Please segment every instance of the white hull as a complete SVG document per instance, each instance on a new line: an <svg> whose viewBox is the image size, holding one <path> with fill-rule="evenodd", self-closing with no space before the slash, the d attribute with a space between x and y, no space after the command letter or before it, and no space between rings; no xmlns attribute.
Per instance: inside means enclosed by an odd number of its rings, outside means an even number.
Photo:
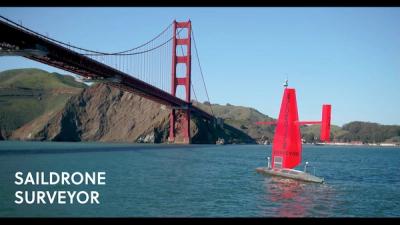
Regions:
<svg viewBox="0 0 400 225"><path fill-rule="evenodd" d="M294 179L303 181L319 183L323 183L325 179L317 177L305 172L297 170L289 169L281 169L273 168L275 169L264 167L259 167L255 170L259 173L266 175L277 176Z"/></svg>

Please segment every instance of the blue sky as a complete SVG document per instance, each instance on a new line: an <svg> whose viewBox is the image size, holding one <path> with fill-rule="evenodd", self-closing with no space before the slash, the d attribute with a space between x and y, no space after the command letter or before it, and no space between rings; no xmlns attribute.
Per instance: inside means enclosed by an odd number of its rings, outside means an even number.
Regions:
<svg viewBox="0 0 400 225"><path fill-rule="evenodd" d="M34 30L65 42L69 42L85 48L106 51L115 51L128 49L144 42L153 37L175 19L181 22L191 18L211 102L215 103L239 105L253 107L263 113L276 118L278 114L283 91L282 85L287 76L291 87L296 87L300 120L319 120L321 116L321 104L332 103L332 124L340 125L355 120L376 122L384 124L400 124L400 25L400 8L274 8L89 8L8 8L2 7L0 14ZM0 57L0 70L28 67L37 67L53 72L68 73L35 62L16 57Z"/></svg>

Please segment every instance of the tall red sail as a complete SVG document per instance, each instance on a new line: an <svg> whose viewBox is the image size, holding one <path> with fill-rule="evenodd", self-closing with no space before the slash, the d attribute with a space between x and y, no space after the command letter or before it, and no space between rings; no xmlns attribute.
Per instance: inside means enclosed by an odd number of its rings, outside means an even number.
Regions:
<svg viewBox="0 0 400 225"><path fill-rule="evenodd" d="M272 150L272 168L289 168L291 169L297 166L301 161L301 155L302 147L300 131L296 97L295 90L294 88L285 88L280 110L277 126L275 132Z"/></svg>

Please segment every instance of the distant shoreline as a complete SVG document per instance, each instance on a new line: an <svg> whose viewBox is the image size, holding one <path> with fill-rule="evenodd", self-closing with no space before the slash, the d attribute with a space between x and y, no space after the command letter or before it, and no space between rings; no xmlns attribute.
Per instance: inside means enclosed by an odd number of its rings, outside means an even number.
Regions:
<svg viewBox="0 0 400 225"><path fill-rule="evenodd" d="M329 143L316 143L313 145L320 145L337 146L368 146L385 147L400 147L400 144L396 143L355 143L337 142L333 142Z"/></svg>
<svg viewBox="0 0 400 225"><path fill-rule="evenodd" d="M82 144L97 145L97 144L104 145L103 147L111 145L119 145L127 147L128 146L142 146L155 145L162 146L164 145L173 147L174 146L188 146L186 145L175 144L163 143L148 143L126 142L113 142L91 141L70 141L72 142L66 141L49 141L27 140L0 140L0 143L43 143L47 144L54 143L74 144L78 146ZM359 143L334 142L333 142L328 143L303 143L303 145L326 146L358 146L363 147L367 146L376 147L400 147L400 144L396 143L371 143L367 144ZM264 145L266 144L243 143L230 143L224 145ZM191 144L194 145L200 146L207 145L217 145L215 144ZM272 144L269 144L265 146L272 146Z"/></svg>

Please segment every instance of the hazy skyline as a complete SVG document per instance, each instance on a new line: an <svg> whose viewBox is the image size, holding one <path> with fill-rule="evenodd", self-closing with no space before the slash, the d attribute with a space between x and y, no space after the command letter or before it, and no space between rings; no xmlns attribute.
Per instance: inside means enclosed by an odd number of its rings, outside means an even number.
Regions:
<svg viewBox="0 0 400 225"><path fill-rule="evenodd" d="M0 14L24 25L33 30L49 35L53 38L86 48L104 51L116 51L130 48L146 41L162 30L175 19L179 21L192 20L211 103L238 105L252 107L269 116L277 118L283 91L282 83L288 77L290 86L296 88L300 120L319 120L321 116L321 106L325 103L332 103L332 124L339 125L352 121L367 121L385 124L400 124L400 28L397 23L400 19L400 8L218 8L113 8L10 8L2 7ZM70 73L19 57L0 57L0 70L19 68L34 67L65 74Z"/></svg>

